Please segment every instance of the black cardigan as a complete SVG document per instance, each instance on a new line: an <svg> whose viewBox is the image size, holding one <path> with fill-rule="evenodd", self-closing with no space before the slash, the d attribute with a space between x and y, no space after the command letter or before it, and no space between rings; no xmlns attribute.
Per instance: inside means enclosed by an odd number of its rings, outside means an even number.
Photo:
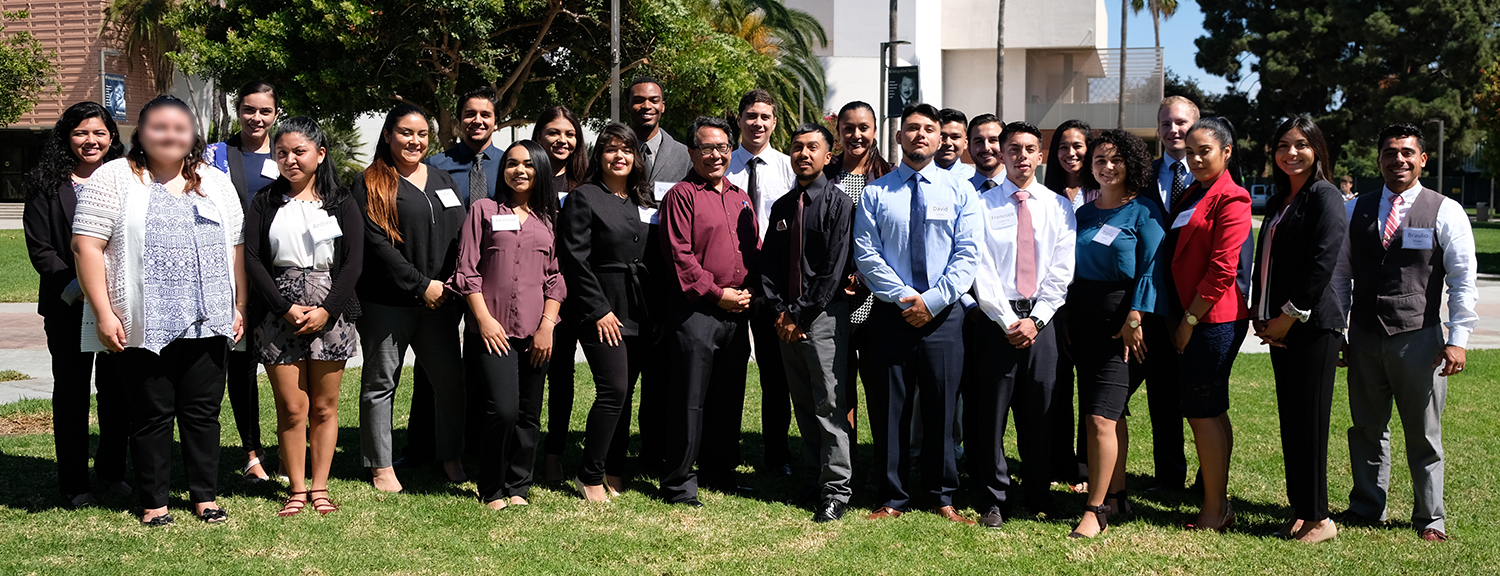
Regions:
<svg viewBox="0 0 1500 576"><path fill-rule="evenodd" d="M77 199L70 180L60 185L55 194L38 194L26 199L23 216L24 234L30 260L40 276L38 300L38 313L44 317L69 312L72 308L62 301L60 297L65 288L77 277L71 247L72 234L71 230ZM75 305L81 305L82 298Z"/></svg>
<svg viewBox="0 0 1500 576"><path fill-rule="evenodd" d="M265 188L254 197L246 215L245 238L246 271L254 299L247 326L250 330L259 323L265 314L284 315L293 305L280 292L274 279L273 261L275 256L266 252L270 250L269 231L279 210L287 203L280 192L273 192L274 185ZM361 276L364 259L364 215L353 198L346 198L334 210L343 235L334 239L334 260L329 269L333 282L329 293L320 306L328 311L331 323L342 315L347 321L355 321L360 315L360 306L355 294L355 286Z"/></svg>
<svg viewBox="0 0 1500 576"><path fill-rule="evenodd" d="M621 198L594 184L584 184L569 193L557 225L557 254L568 289L568 299L563 303L562 322L593 323L612 312L622 324L621 333L627 336L651 334L653 326L649 311L659 292L653 289L650 271L661 263L657 226L642 222L640 209L633 201ZM587 326L579 329L592 332L593 328Z"/></svg>
<svg viewBox="0 0 1500 576"><path fill-rule="evenodd" d="M1260 229L1252 281L1252 316L1257 315L1262 298L1269 298L1271 319L1279 315L1283 303L1290 302L1297 309L1311 313L1306 325L1321 329L1343 329L1346 325L1331 284L1332 276L1348 226L1342 193L1328 181L1318 180L1306 185L1291 201L1290 206L1277 225L1270 260L1270 281L1264 294L1261 288L1261 261L1271 218L1286 205L1288 193L1280 192L1269 199L1265 208L1266 218Z"/></svg>

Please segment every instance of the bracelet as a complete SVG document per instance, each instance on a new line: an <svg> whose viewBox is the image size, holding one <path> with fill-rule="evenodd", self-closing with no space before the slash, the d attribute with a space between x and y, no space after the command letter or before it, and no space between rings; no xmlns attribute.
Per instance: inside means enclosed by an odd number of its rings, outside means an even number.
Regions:
<svg viewBox="0 0 1500 576"><path fill-rule="evenodd" d="M555 325L559 325L559 321L556 319L543 314L541 317L550 321Z"/></svg>

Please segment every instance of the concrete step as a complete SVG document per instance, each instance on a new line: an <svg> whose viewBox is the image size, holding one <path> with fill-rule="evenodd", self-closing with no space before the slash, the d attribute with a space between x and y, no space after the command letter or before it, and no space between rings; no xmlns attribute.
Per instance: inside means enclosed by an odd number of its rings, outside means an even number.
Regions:
<svg viewBox="0 0 1500 576"><path fill-rule="evenodd" d="M20 202L0 202L0 220L21 220L24 210L24 204Z"/></svg>

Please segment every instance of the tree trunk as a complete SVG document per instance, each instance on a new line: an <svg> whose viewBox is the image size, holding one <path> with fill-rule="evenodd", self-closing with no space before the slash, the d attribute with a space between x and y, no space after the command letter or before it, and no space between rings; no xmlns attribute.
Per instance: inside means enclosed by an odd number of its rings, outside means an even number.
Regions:
<svg viewBox="0 0 1500 576"><path fill-rule="evenodd" d="M1006 0L999 0L997 40L997 60L995 113L997 117L1004 119L1004 84L1005 66L1004 59L1005 37L1004 33L1005 27L1004 21L1006 4Z"/></svg>
<svg viewBox="0 0 1500 576"><path fill-rule="evenodd" d="M1161 12L1160 0L1149 0L1150 13L1153 20L1154 36L1155 34L1154 46L1159 49L1161 47L1160 34Z"/></svg>

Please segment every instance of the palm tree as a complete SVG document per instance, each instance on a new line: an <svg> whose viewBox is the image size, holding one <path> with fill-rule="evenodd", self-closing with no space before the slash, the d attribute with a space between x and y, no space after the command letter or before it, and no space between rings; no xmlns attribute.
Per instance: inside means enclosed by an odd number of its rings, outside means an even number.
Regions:
<svg viewBox="0 0 1500 576"><path fill-rule="evenodd" d="M775 58L776 66L757 79L757 84L772 93L777 101L778 128L774 137L779 141L787 140L792 129L803 120L799 105L791 104L806 99L818 107L814 118L822 116L822 107L827 90L822 63L814 53L814 41L819 48L827 45L826 32L816 18L804 11L788 8L779 0L698 0L696 8L702 18L720 32L744 39L758 52Z"/></svg>
<svg viewBox="0 0 1500 576"><path fill-rule="evenodd" d="M1178 6L1178 0L1131 0L1131 13L1138 13L1144 9L1149 10L1152 17L1155 35L1155 47L1160 49L1160 22L1174 16Z"/></svg>
<svg viewBox="0 0 1500 576"><path fill-rule="evenodd" d="M1004 22L1006 6L1006 0L999 0L998 17L999 21L997 35L997 55L996 94L995 115L1004 118L1003 104L1004 100L1004 48L1005 44L1004 31Z"/></svg>
<svg viewBox="0 0 1500 576"><path fill-rule="evenodd" d="M354 178L364 170L366 164L361 161L359 149L363 147L361 135L351 120L333 119L321 123L328 140L326 161L333 163L335 173L338 175L341 185L348 186L352 185Z"/></svg>
<svg viewBox="0 0 1500 576"><path fill-rule="evenodd" d="M158 95L167 93L172 84L175 67L168 54L176 50L178 43L178 33L167 24L167 17L176 7L175 0L115 0L106 8L104 23L100 30L101 35L112 33L114 40L120 44L129 67L132 71L138 59L144 59L153 77L153 87Z"/></svg>

